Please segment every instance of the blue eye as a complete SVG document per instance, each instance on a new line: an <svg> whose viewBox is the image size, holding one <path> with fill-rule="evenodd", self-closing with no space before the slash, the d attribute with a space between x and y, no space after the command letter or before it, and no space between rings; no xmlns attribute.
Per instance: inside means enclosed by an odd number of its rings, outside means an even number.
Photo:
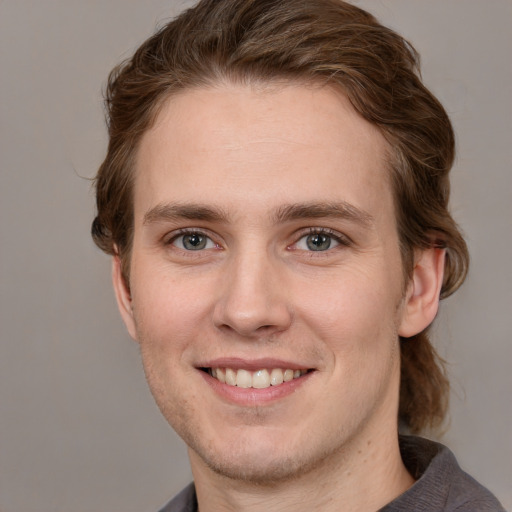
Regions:
<svg viewBox="0 0 512 512"><path fill-rule="evenodd" d="M178 236L172 240L172 244L181 249L189 251L199 251L201 250L215 248L216 246L212 240L201 232L192 232Z"/></svg>
<svg viewBox="0 0 512 512"><path fill-rule="evenodd" d="M300 250L309 251L313 251L317 252L326 251L333 248L341 244L336 238L336 237L328 233L319 231L311 233L300 238L296 244L296 248Z"/></svg>

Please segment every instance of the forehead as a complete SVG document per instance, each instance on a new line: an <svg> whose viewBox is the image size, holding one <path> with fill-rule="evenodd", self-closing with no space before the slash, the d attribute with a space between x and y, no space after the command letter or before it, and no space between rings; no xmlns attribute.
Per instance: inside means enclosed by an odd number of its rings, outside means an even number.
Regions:
<svg viewBox="0 0 512 512"><path fill-rule="evenodd" d="M344 201L361 209L385 207L391 196L388 177L387 143L377 128L362 118L342 93L331 88L291 84L275 87L225 84L214 87L188 90L170 98L163 106L154 124L142 138L136 160L135 197L135 218L154 205L167 202L208 202L224 208L247 208L250 199L254 197L258 211L269 210L283 204Z"/></svg>

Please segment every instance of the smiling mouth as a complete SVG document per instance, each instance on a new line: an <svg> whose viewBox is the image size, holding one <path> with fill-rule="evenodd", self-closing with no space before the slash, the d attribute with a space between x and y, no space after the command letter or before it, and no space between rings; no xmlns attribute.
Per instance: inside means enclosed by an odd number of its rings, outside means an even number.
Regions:
<svg viewBox="0 0 512 512"><path fill-rule="evenodd" d="M311 371L306 369L281 369L277 368L271 369L262 369L255 371L250 371L243 369L221 368L201 368L212 377L222 383L231 386L242 388L264 389L273 386L279 386L285 383L301 377Z"/></svg>

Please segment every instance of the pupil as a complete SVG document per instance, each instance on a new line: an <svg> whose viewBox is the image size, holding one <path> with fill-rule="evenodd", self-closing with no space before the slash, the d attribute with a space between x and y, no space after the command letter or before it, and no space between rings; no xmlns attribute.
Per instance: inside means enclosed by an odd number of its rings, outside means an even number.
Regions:
<svg viewBox="0 0 512 512"><path fill-rule="evenodd" d="M191 250L198 250L203 249L206 245L206 238L198 233L185 236L184 235L183 242L185 248Z"/></svg>
<svg viewBox="0 0 512 512"><path fill-rule="evenodd" d="M331 241L330 237L322 234L316 234L310 235L307 239L307 247L313 251L317 251L326 250L330 247Z"/></svg>

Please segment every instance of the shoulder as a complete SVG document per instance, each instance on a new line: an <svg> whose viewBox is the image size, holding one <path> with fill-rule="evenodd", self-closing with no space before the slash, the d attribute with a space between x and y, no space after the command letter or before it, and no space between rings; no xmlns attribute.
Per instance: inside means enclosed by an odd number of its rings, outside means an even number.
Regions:
<svg viewBox="0 0 512 512"><path fill-rule="evenodd" d="M409 436L400 437L400 446L402 458L406 467L416 480L415 484L406 492L381 510L385 512L418 511L441 512L506 512L493 494L460 468L452 452L443 445L421 438Z"/></svg>
<svg viewBox="0 0 512 512"><path fill-rule="evenodd" d="M186 487L177 495L166 505L158 512L197 512L197 500L195 491L195 487L193 482Z"/></svg>

